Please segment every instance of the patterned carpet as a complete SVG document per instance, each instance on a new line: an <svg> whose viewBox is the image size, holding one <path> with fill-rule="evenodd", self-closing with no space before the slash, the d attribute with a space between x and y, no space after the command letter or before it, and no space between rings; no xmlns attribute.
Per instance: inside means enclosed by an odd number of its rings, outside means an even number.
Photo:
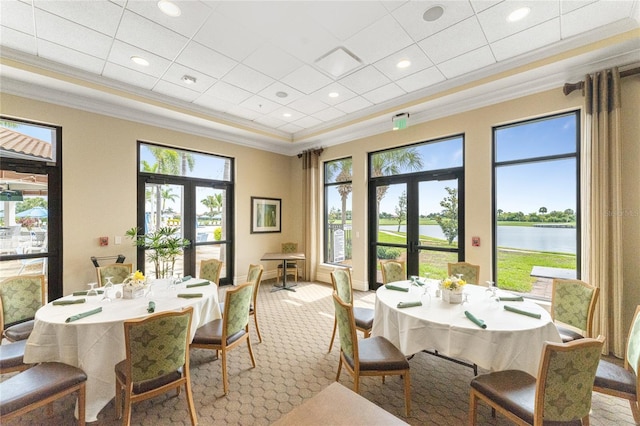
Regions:
<svg viewBox="0 0 640 426"><path fill-rule="evenodd" d="M331 353L327 353L333 322L333 309L330 284L300 283L294 292L285 291L271 292L273 281L263 283L259 294L258 314L264 343L259 343L251 322L253 348L258 367L252 369L246 346L242 346L230 352L228 362L230 389L228 396L222 396L221 362L214 359L213 351L198 349L191 350L192 383L199 425L268 425L323 389L334 381L338 364L339 348L335 343ZM469 382L473 376L472 369L420 352L410 360L412 392L411 416L405 419L402 380L398 377L389 377L383 385L378 377L364 378L361 382L361 395L412 425L459 425L467 423L469 390ZM190 425L184 393L177 397L171 393L134 405L132 419L133 425ZM591 424L595 426L616 425L634 425L628 401L594 393L592 407ZM68 397L54 404L53 416L47 416L46 409L37 410L10 424L18 425L75 425L73 414L74 399ZM489 409L481 403L479 409L479 425L506 425L511 423L502 417L492 418ZM112 400L101 412L95 425L118 425ZM355 292L356 305L374 307L375 292ZM354 383L344 370L339 381L348 388Z"/></svg>

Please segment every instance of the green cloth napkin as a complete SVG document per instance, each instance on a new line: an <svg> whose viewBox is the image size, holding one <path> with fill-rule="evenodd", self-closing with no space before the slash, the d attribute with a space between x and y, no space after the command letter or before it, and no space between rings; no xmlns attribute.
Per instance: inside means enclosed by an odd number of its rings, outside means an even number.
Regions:
<svg viewBox="0 0 640 426"><path fill-rule="evenodd" d="M149 314L150 313L154 313L155 309L155 302L151 301L149 301L147 310Z"/></svg>
<svg viewBox="0 0 640 426"><path fill-rule="evenodd" d="M466 311L464 312L466 317L477 325L481 328L486 329L487 327L484 321L475 317L473 314L468 311Z"/></svg>
<svg viewBox="0 0 640 426"><path fill-rule="evenodd" d="M82 298L81 299L67 300L57 300L52 302L53 305L67 305L85 303L86 301L86 299Z"/></svg>
<svg viewBox="0 0 640 426"><path fill-rule="evenodd" d="M186 276L182 278L182 282L184 282L190 280L192 278L189 274L188 276Z"/></svg>
<svg viewBox="0 0 640 426"><path fill-rule="evenodd" d="M498 298L501 301L524 301L524 298L521 296L502 296Z"/></svg>
<svg viewBox="0 0 640 426"><path fill-rule="evenodd" d="M183 293L176 295L181 298L196 298L204 296L201 294L203 293Z"/></svg>
<svg viewBox="0 0 640 426"><path fill-rule="evenodd" d="M73 296L80 296L87 295L88 291L77 291L72 293ZM98 294L103 294L103 290L96 290Z"/></svg>
<svg viewBox="0 0 640 426"><path fill-rule="evenodd" d="M102 307L98 307L90 311L74 315L66 319L65 322L67 323L81 319L91 315L96 314L102 312Z"/></svg>
<svg viewBox="0 0 640 426"><path fill-rule="evenodd" d="M208 286L210 283L207 281L202 281L204 282L195 283L186 285L186 288L190 288L202 286Z"/></svg>
<svg viewBox="0 0 640 426"><path fill-rule="evenodd" d="M422 302L420 301L415 301L413 302L400 302L397 304L397 308L405 308L418 306L422 306Z"/></svg>
<svg viewBox="0 0 640 426"><path fill-rule="evenodd" d="M504 305L504 309L509 311L512 312L528 316L539 319L541 318L541 314L537 313L534 313L519 309L508 305Z"/></svg>
<svg viewBox="0 0 640 426"><path fill-rule="evenodd" d="M391 290L401 291L408 292L409 290L408 288L396 286L391 284L385 284L385 288Z"/></svg>

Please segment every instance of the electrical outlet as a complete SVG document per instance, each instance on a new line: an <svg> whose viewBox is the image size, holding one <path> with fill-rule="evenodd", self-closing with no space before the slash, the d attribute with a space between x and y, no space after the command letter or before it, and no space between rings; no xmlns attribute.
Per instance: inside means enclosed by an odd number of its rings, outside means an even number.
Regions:
<svg viewBox="0 0 640 426"><path fill-rule="evenodd" d="M115 245L119 245L122 244L122 236L115 236L114 239L114 243Z"/></svg>

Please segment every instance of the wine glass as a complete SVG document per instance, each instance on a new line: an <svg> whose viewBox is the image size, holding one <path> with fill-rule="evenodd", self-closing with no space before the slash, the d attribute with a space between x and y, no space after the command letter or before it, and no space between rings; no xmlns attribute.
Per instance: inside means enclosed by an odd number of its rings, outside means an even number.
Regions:
<svg viewBox="0 0 640 426"><path fill-rule="evenodd" d="M181 274L180 273L176 273L174 277L170 280L169 285L169 289L173 291L175 291L176 290L178 285L182 282L182 279L180 277Z"/></svg>
<svg viewBox="0 0 640 426"><path fill-rule="evenodd" d="M110 276L105 278L107 281L103 288L103 290L104 294L102 299L101 300L105 302L111 302L112 300L110 296L111 291L112 292L114 285L112 281L113 277Z"/></svg>
<svg viewBox="0 0 640 426"><path fill-rule="evenodd" d="M87 296L97 296L98 294L97 290L93 287L98 284L96 282L93 282L86 284L91 287L90 288L87 292Z"/></svg>

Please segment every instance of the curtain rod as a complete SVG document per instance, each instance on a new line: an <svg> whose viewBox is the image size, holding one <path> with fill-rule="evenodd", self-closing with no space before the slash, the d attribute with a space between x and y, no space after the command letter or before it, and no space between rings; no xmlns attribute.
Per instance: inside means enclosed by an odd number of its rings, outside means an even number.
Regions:
<svg viewBox="0 0 640 426"><path fill-rule="evenodd" d="M571 93L576 90L580 90L584 89L584 80L574 83L565 83L563 88L563 92L565 96ZM640 74L640 67L634 68L624 71L620 71L620 78L625 77L637 74Z"/></svg>

